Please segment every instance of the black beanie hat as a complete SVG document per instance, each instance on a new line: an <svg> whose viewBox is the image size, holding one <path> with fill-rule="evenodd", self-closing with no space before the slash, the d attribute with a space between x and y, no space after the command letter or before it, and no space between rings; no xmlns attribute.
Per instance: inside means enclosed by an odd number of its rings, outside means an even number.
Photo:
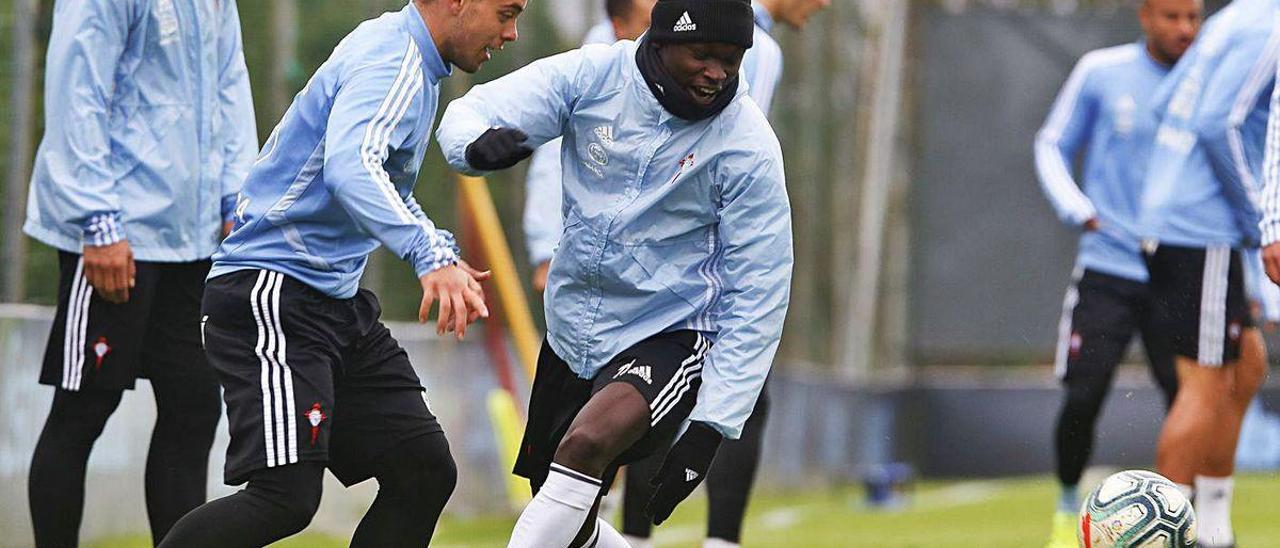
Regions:
<svg viewBox="0 0 1280 548"><path fill-rule="evenodd" d="M653 8L648 36L653 43L727 43L750 49L753 43L754 15L749 0L658 0Z"/></svg>

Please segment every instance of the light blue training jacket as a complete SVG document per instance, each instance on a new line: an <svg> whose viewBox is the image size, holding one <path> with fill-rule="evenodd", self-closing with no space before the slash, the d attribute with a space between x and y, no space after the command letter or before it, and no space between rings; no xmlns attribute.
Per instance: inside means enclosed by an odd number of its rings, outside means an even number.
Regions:
<svg viewBox="0 0 1280 548"><path fill-rule="evenodd" d="M1207 21L1199 37L1162 84L1153 103L1162 120L1148 169L1139 220L1140 231L1144 237L1179 246L1204 247L1215 245L1251 247L1259 244L1259 192L1270 93L1274 84L1276 64L1280 54L1280 0L1236 0Z"/></svg>
<svg viewBox="0 0 1280 548"><path fill-rule="evenodd" d="M245 269L265 269L284 273L332 297L345 299L355 294L369 254L381 244L412 265L419 277L458 260L451 233L436 229L411 194L425 154L439 98L439 82L451 72L436 49L423 20L411 2L403 9L363 23L342 41L298 95L269 138L246 181L236 209L236 227L215 256L210 278Z"/></svg>
<svg viewBox="0 0 1280 548"><path fill-rule="evenodd" d="M222 224L232 211L235 197L257 151L256 127L235 0L59 0L55 5L47 56L44 92L45 129L33 167L24 231L35 239L61 250L80 254L83 245L103 246L127 239L136 259L143 261L186 262L210 258L222 237Z"/></svg>
<svg viewBox="0 0 1280 548"><path fill-rule="evenodd" d="M636 66L636 42L622 41L610 46L590 46L540 60L507 76L475 88L448 106L436 135L451 166L475 174L465 159L465 148L491 126L518 128L528 134L531 147L563 135L561 159L566 217L563 237L551 264L545 303L550 346L581 378L593 378L610 359L641 340L668 330L695 329L715 338L701 373L703 382L691 420L707 422L730 439L738 437L755 404L778 345L787 308L793 259L790 218L780 147L768 121L741 85L733 102L719 115L693 123L669 114L653 96Z"/></svg>
<svg viewBox="0 0 1280 548"><path fill-rule="evenodd" d="M1082 233L1076 262L1077 268L1093 270L1134 281L1146 282L1148 275L1141 254L1136 224L1145 175L1158 124L1150 102L1155 90L1169 72L1169 68L1155 61L1141 42L1091 51L1081 58L1061 90L1044 125L1037 135L1035 145L1036 168L1042 188L1059 217L1067 225L1078 229L1088 220L1098 218L1100 230ZM1072 176L1072 166L1081 150L1084 154L1080 183Z"/></svg>

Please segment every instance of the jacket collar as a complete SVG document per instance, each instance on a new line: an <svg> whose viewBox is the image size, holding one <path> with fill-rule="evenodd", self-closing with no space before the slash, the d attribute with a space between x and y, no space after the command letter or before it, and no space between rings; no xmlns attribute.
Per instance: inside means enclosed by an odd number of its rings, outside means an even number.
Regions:
<svg viewBox="0 0 1280 548"><path fill-rule="evenodd" d="M752 7L756 26L767 33L771 32L775 22L772 16L764 6L760 2L752 1Z"/></svg>
<svg viewBox="0 0 1280 548"><path fill-rule="evenodd" d="M626 69L625 73L629 80L630 87L635 90L644 112L656 117L658 126L670 122L677 125L696 123L687 121L672 114L662 106L649 88L639 68L636 58L636 51L644 36L640 36L636 41L628 43L625 49ZM733 102L739 101L747 94L749 87L747 79L740 76L739 81ZM706 120L714 120L724 113L720 113Z"/></svg>
<svg viewBox="0 0 1280 548"><path fill-rule="evenodd" d="M405 29L410 33L420 52L424 71L431 83L435 84L451 74L452 67L445 63L434 42L429 30L412 0L400 12Z"/></svg>

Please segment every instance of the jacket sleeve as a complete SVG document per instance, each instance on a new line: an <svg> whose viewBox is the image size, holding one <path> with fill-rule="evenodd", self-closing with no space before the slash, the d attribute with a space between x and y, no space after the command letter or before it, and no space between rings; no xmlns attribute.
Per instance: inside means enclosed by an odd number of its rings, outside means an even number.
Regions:
<svg viewBox="0 0 1280 548"><path fill-rule="evenodd" d="M523 224L530 261L535 266L550 260L559 241L563 227L562 212L562 186L561 139L557 138L543 145L536 150L531 158L526 180L526 198L523 216Z"/></svg>
<svg viewBox="0 0 1280 548"><path fill-rule="evenodd" d="M1265 246L1280 241L1280 86L1275 86L1270 101L1268 128L1265 141L1265 156L1263 170L1263 187L1261 191L1262 208L1261 235L1261 244ZM1280 63L1278 63L1275 76L1280 78Z"/></svg>
<svg viewBox="0 0 1280 548"><path fill-rule="evenodd" d="M707 356L702 374L703 383L690 419L706 422L729 439L737 439L753 409L769 372L780 341L789 298L793 261L791 220L780 151L772 154L752 157L735 163L747 165L742 169L731 169L727 163L721 165L726 183L722 187L718 229L723 248L723 259L719 270L725 289L714 309L719 328L716 339Z"/></svg>
<svg viewBox="0 0 1280 548"><path fill-rule="evenodd" d="M1073 70L1054 103L1047 120L1037 134L1035 141L1035 166L1042 188L1060 219L1069 225L1080 226L1097 215L1095 207L1085 195L1073 177L1071 167L1077 154L1091 134L1096 115L1096 107L1089 85L1089 64L1087 55Z"/></svg>
<svg viewBox="0 0 1280 548"><path fill-rule="evenodd" d="M1216 64L1217 68L1206 82L1206 96L1196 116L1197 137L1207 154L1211 168L1237 213L1238 223L1246 235L1246 245L1256 245L1260 239L1261 186L1258 181L1262 166L1265 130L1257 130L1257 138L1247 134L1250 126L1265 126L1277 61L1280 56L1280 32L1271 32L1269 37L1259 36L1237 40Z"/></svg>
<svg viewBox="0 0 1280 548"><path fill-rule="evenodd" d="M527 145L535 148L563 134L564 128L577 97L584 71L585 59L584 50L578 49L542 59L486 84L475 86L462 97L451 102L446 109L436 134L447 161L458 172L475 175L483 174L466 163L465 153L467 146L488 129L494 127L516 128L528 135ZM588 46L596 49L604 46Z"/></svg>
<svg viewBox="0 0 1280 548"><path fill-rule="evenodd" d="M48 105L43 150L57 157L48 163L67 172L59 181L75 180L75 184L59 184L52 192L74 212L70 220L82 227L85 246L104 246L124 240L120 200L110 165L111 140L109 128L117 68L141 9L135 1L107 0L88 0L80 2L60 2L56 4L47 56L44 101Z"/></svg>
<svg viewBox="0 0 1280 548"><path fill-rule="evenodd" d="M412 52L394 53L394 59L378 59L354 69L343 77L333 103L327 125L324 165L324 182L330 192L362 229L377 239L396 255L411 264L419 277L458 260L450 242L444 238L419 207L410 208L408 198L399 194L384 165L393 150L414 149L412 133L423 108L420 97L424 82L421 71L414 71L416 63L401 59ZM417 169L410 169L405 176L416 176Z"/></svg>
<svg viewBox="0 0 1280 548"><path fill-rule="evenodd" d="M220 182L221 186L221 212L224 221L232 221L238 194L258 152L256 122L248 74L244 56L240 21L235 0L227 0L222 5L221 21L219 83L218 88L220 132L217 142L221 143L223 166Z"/></svg>

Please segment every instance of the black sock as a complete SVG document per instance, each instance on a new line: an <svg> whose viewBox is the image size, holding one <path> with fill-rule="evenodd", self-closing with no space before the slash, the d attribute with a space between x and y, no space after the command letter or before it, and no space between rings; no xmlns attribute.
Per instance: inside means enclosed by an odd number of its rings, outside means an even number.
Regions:
<svg viewBox="0 0 1280 548"><path fill-rule="evenodd" d="M56 388L51 409L33 454L29 478L28 493L36 547L65 547L78 545L78 538L83 512L87 462L93 445L121 400L122 390L73 392Z"/></svg>
<svg viewBox="0 0 1280 548"><path fill-rule="evenodd" d="M323 483L324 464L315 462L302 462L295 464L263 469L253 473L246 488L232 495L209 502L197 508L178 520L159 546L165 548L258 548L299 532L309 524L319 505Z"/></svg>
<svg viewBox="0 0 1280 548"><path fill-rule="evenodd" d="M1078 484L1090 457L1094 436L1096 420L1110 385L1111 377L1102 375L1082 376L1068 379L1066 386L1066 393L1056 429L1055 443L1058 478L1062 485L1073 486Z"/></svg>
<svg viewBox="0 0 1280 548"><path fill-rule="evenodd" d="M221 397L216 379L211 375L206 379L189 378L179 379L151 379L157 407L157 418L153 431L146 465L145 482L146 503L154 544L159 544L175 522L187 513L205 502L207 495L208 460L217 424L221 414Z"/></svg>
<svg viewBox="0 0 1280 548"><path fill-rule="evenodd" d="M764 426L768 412L768 399L762 394L752 414L745 424L740 438L736 440L727 440L722 444L708 473L706 484L708 496L708 513L707 536L735 543L740 543L741 530L750 494L754 484L761 451Z"/></svg>
<svg viewBox="0 0 1280 548"><path fill-rule="evenodd" d="M456 484L456 468L443 433L438 432L414 438L399 444L376 462L374 468L379 487L378 495L356 529L351 542L351 547L425 546L429 544L439 517Z"/></svg>

